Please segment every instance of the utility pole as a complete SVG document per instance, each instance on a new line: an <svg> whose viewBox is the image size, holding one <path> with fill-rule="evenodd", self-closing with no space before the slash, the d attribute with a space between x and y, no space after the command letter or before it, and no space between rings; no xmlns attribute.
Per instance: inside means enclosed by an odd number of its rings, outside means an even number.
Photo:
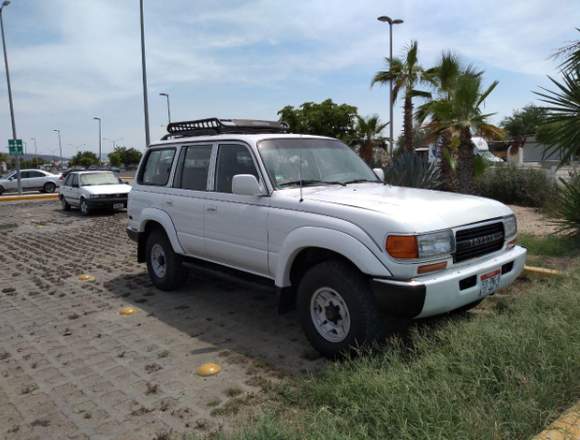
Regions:
<svg viewBox="0 0 580 440"><path fill-rule="evenodd" d="M5 0L0 7L0 25L2 38L3 50L7 83L12 129L12 138L16 143L17 137L14 110L12 93L9 70L9 66L5 38L3 19L3 9L10 4L10 0ZM22 194L22 189L20 171L20 155L16 154L17 182L18 194Z"/></svg>
<svg viewBox="0 0 580 440"><path fill-rule="evenodd" d="M389 70L392 66L393 54L393 25L402 24L404 20L398 19L392 19L388 16L382 16L378 17L378 21L389 24L389 34L390 38L389 40L390 44L389 51ZM393 83L392 78L389 83L389 108L390 122L389 126L390 140L390 156L392 157L394 149L394 137L393 108L394 104L393 99Z"/></svg>
<svg viewBox="0 0 580 440"><path fill-rule="evenodd" d="M144 16L144 0L140 0L140 17L141 39L142 70L143 84L144 113L145 125L145 129L146 147L148 147L150 143L149 113L148 102L147 79L146 64L145 41Z"/></svg>
<svg viewBox="0 0 580 440"><path fill-rule="evenodd" d="M63 158L62 147L61 130L59 129L54 129L53 131L57 133L58 137L59 150L60 162L59 168L62 169L63 167Z"/></svg>
<svg viewBox="0 0 580 440"><path fill-rule="evenodd" d="M99 131L99 166L102 166L102 119L99 117L93 117L93 119L98 121Z"/></svg>

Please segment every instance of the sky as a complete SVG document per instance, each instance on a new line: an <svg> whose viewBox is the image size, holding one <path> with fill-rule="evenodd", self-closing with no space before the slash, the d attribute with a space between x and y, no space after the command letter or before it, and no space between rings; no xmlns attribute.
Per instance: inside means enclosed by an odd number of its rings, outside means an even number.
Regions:
<svg viewBox="0 0 580 440"><path fill-rule="evenodd" d="M257 0L145 0L145 16L151 139L157 140L164 134L168 116L162 92L170 93L173 121L208 117L277 119L277 111L286 106L328 99L357 106L361 115L378 114L387 121L387 89L369 86L374 72L383 68L388 51L388 27L375 19L382 14L405 20L394 29L394 56L400 56L411 40L418 40L420 63L425 67L434 66L444 50L451 50L463 61L485 71L485 84L498 79L499 85L484 105L486 112L496 112L493 121L497 123L515 109L536 101L533 90L550 85L546 75L557 75L556 62L549 56L570 40L578 38L580 0L295 0L291 1ZM57 128L61 130L64 155L68 158L80 149L98 152L98 126L94 116L103 118L103 154L110 152L114 143L145 149L138 0L14 0L3 12L8 49L18 136L28 143L28 152L34 152L33 138L37 139L38 153L58 154ZM9 110L4 65L0 67L0 139L11 138ZM400 132L402 117L401 102L395 106L395 137Z"/></svg>

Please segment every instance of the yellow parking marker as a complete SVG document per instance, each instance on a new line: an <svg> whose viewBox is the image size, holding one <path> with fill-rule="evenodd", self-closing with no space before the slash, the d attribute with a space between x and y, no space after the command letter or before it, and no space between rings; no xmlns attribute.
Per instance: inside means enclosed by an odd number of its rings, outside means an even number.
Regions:
<svg viewBox="0 0 580 440"><path fill-rule="evenodd" d="M79 280L83 281L92 282L96 280L96 277L92 275L87 274L83 274L79 276Z"/></svg>
<svg viewBox="0 0 580 440"><path fill-rule="evenodd" d="M196 373L198 375L204 377L210 376L218 374L221 370L220 366L214 363L206 363L201 365L201 366L197 368Z"/></svg>
<svg viewBox="0 0 580 440"><path fill-rule="evenodd" d="M541 267L529 266L525 265L524 268L525 273L529 275L533 275L541 277L556 277L562 275L562 272L558 270L543 268Z"/></svg>
<svg viewBox="0 0 580 440"><path fill-rule="evenodd" d="M133 307L129 306L128 306L120 309L119 314L123 316L129 316L135 314L137 311L137 309Z"/></svg>
<svg viewBox="0 0 580 440"><path fill-rule="evenodd" d="M57 200L59 196L57 193L53 193L49 194L34 194L24 195L2 196L0 198L0 202L28 201L32 201L39 200L37 201L53 200Z"/></svg>
<svg viewBox="0 0 580 440"><path fill-rule="evenodd" d="M580 401L567 411L558 419L549 426L546 430L531 439L534 440L575 440L580 439Z"/></svg>

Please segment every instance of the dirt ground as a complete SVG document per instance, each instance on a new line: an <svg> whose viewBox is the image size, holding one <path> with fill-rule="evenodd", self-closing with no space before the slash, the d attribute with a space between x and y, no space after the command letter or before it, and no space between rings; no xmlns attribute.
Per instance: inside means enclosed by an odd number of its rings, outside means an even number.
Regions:
<svg viewBox="0 0 580 440"><path fill-rule="evenodd" d="M176 292L166 293L153 288L147 276L145 265L136 263L136 247L126 236L126 213L93 215L84 219L76 210L65 214L55 202L39 203L0 205L0 439L160 439L169 434L189 433L206 434L233 427L241 415L259 403L262 388L286 374L300 374L318 368L324 363L313 351L303 336L295 314L278 315L275 293L270 288L198 272L192 273L187 286ZM195 375L196 368L205 362L216 362L223 368L219 375L204 378ZM138 312L130 316L121 316L118 311L124 306L134 306ZM80 281L81 274L94 275L96 281Z"/></svg>
<svg viewBox="0 0 580 440"><path fill-rule="evenodd" d="M514 212L518 221L518 232L539 236L552 234L556 232L557 228L547 217L540 213L537 208L533 208L511 205L510 207Z"/></svg>

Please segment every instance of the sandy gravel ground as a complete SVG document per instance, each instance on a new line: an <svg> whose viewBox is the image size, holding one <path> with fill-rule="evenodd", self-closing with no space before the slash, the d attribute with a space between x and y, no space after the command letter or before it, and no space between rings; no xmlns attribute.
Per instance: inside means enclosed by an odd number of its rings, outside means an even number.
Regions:
<svg viewBox="0 0 580 440"><path fill-rule="evenodd" d="M535 208L522 207L513 205L509 206L514 212L518 221L518 229L520 233L525 233L539 236L552 234L556 232L557 226L551 223L550 219L542 214Z"/></svg>

